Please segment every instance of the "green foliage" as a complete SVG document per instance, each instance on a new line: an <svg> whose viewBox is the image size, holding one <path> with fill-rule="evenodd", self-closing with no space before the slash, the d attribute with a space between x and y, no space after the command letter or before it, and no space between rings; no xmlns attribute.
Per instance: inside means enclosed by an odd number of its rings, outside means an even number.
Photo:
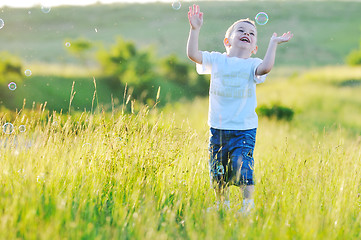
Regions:
<svg viewBox="0 0 361 240"><path fill-rule="evenodd" d="M137 66L136 58L138 58L136 48L134 43L130 41L126 42L122 38L118 37L116 42L109 51L103 50L98 53L98 58L105 74L108 76L114 76L118 78L122 82L125 84L126 80L122 78L131 67L133 72L135 67L136 69L142 68ZM144 63L144 58L143 61ZM143 71L144 73L144 68Z"/></svg>
<svg viewBox="0 0 361 240"><path fill-rule="evenodd" d="M209 92L209 76L204 75L200 75L198 74L194 71L195 76L195 80L196 81L192 82L192 90L194 93L194 94L202 96L208 96ZM194 67L193 68L194 70Z"/></svg>
<svg viewBox="0 0 361 240"><path fill-rule="evenodd" d="M155 57L151 49L138 50L133 41L126 41L118 36L116 43L108 50L104 49L98 52L98 58L103 70L104 77L112 87L122 90L126 85L133 97L140 100L144 103L149 103L153 101L157 95L158 87L161 87L161 101L167 100L178 99L183 96L190 98L199 95L206 95L208 88L208 82L205 77L194 73L193 64L181 62L177 56L173 54L159 61ZM178 92L180 88L181 94ZM166 94L162 94L165 90ZM169 99L164 99L165 96Z"/></svg>
<svg viewBox="0 0 361 240"><path fill-rule="evenodd" d="M80 55L84 52L91 49L93 46L91 42L90 41L83 38L79 38L81 39L73 40L68 40L67 39L66 44L69 44L69 46L66 46L69 51L70 52L76 55Z"/></svg>
<svg viewBox="0 0 361 240"><path fill-rule="evenodd" d="M179 58L174 54L171 55L163 59L161 63L161 68L162 66L163 73L167 80L183 85L185 85L189 84L190 80L190 71L189 64L187 64L180 62Z"/></svg>
<svg viewBox="0 0 361 240"><path fill-rule="evenodd" d="M122 89L126 86L129 87L133 97L139 99L142 94L145 101L150 96L154 97L156 93L157 89L151 87L156 77L156 74L154 70L154 64L152 60L152 56L151 51L138 51L135 46L134 42L124 40L120 37L118 37L116 42L109 51L104 50L98 51L98 58L103 69L104 74L109 82L115 88ZM114 79L115 79L119 82L117 83Z"/></svg>
<svg viewBox="0 0 361 240"><path fill-rule="evenodd" d="M11 81L19 85L22 83L22 65L21 60L17 57L7 52L1 52L0 55L0 102L3 103L6 99L9 103L13 99L13 95L12 91L9 90L8 85ZM8 107L11 107L11 103L10 106Z"/></svg>
<svg viewBox="0 0 361 240"><path fill-rule="evenodd" d="M17 81L21 79L22 73L22 65L21 60L17 57L7 52L1 52L0 55L0 83L10 82L13 81Z"/></svg>
<svg viewBox="0 0 361 240"><path fill-rule="evenodd" d="M260 106L257 110L257 111L260 116L264 116L270 118L275 118L278 120L283 120L290 121L292 120L294 115L294 111L290 108L278 104L274 104L270 107L265 105Z"/></svg>
<svg viewBox="0 0 361 240"><path fill-rule="evenodd" d="M360 44L358 49L354 49L354 50L350 52L350 54L346 56L346 63L351 66L354 66L361 65L361 41L360 39Z"/></svg>
<svg viewBox="0 0 361 240"><path fill-rule="evenodd" d="M66 40L65 46L68 52L80 59L83 65L86 65L88 59L89 60L91 57L87 54L93 47L93 43L90 41L84 38L78 38L80 39L72 40Z"/></svg>
<svg viewBox="0 0 361 240"><path fill-rule="evenodd" d="M197 95L204 96L208 94L208 90L209 82L205 75L200 75L195 72L195 68L193 63L189 63L181 61L175 54L171 54L171 55L163 59L160 64L161 72L164 77L166 81L170 81L185 87L189 88L189 90L192 94Z"/></svg>
<svg viewBox="0 0 361 240"><path fill-rule="evenodd" d="M347 56L346 60L347 64L349 64L351 66L361 65L361 49L357 49L359 50L354 50Z"/></svg>

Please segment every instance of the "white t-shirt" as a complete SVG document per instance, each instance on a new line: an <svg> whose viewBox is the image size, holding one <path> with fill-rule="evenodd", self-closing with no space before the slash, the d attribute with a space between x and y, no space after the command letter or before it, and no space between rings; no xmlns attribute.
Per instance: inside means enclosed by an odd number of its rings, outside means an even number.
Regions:
<svg viewBox="0 0 361 240"><path fill-rule="evenodd" d="M257 105L256 94L256 85L265 81L266 75L256 76L255 71L262 60L258 58L250 58L244 59L236 57L229 57L224 53L202 51L202 64L196 64L198 74L211 74L210 88L209 93L209 108L208 123L210 127L218 129L233 130L244 130L258 128L258 117L255 111Z"/></svg>

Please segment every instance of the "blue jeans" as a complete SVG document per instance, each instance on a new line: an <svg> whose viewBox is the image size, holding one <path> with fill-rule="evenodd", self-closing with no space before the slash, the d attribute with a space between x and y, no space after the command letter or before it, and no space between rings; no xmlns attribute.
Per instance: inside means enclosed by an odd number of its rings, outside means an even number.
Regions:
<svg viewBox="0 0 361 240"><path fill-rule="evenodd" d="M234 185L238 186L245 185L254 185L255 183L253 176L254 162L253 154L255 146L256 134L257 128L246 130L222 130L210 128L209 154L210 154L209 162L211 183L221 185Z"/></svg>

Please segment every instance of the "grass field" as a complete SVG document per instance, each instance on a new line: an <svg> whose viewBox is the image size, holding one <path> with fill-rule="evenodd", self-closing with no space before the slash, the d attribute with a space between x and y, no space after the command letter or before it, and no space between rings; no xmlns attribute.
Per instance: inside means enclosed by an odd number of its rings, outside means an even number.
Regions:
<svg viewBox="0 0 361 240"><path fill-rule="evenodd" d="M361 67L348 67L343 65L343 59L351 49L358 47L360 39L360 2L257 2L198 2L206 14L201 44L206 49L222 50L221 42L225 28L240 15L252 16L261 11L267 11L271 20L265 27L259 26L259 34L266 36L275 31L292 30L295 34L293 41L279 49L276 67L269 75L266 82L257 87L258 106L283 105L295 111L294 119L288 121L260 116L255 153L255 175L256 181L255 208L247 217L239 213L242 201L239 189L231 188L231 210L207 211L214 204L215 198L209 183L208 164L208 128L207 124L208 102L206 98L197 98L190 101L182 100L175 103L167 100L167 92L171 91L180 98L184 93L173 85L162 85L157 105L136 106L132 114L130 110L136 101L126 92L112 89L102 81L98 66L81 66L65 51L64 39L84 37L95 43L103 41L105 46L113 43L115 36L119 34L143 46L158 45L160 56L175 52L183 57L188 30L185 2L179 11L173 10L169 4L126 5L53 8L49 14L41 13L40 8L24 9L2 9L0 18L4 19L6 28L0 30L0 49L19 54L33 73L13 92L18 111L10 111L1 106L0 124L11 123L13 128L1 129L0 138L0 239L335 239L361 239L361 94ZM261 55L266 45L267 39L260 39ZM24 97L28 108L21 109Z"/></svg>
<svg viewBox="0 0 361 240"><path fill-rule="evenodd" d="M32 69L32 77L25 77L15 93L13 103L4 105L13 109L22 107L24 98L26 98L26 107L31 108L33 104L43 104L47 102L48 109L68 111L71 88L74 81L76 94L72 105L75 110L91 109L94 91L93 76L97 81L98 102L108 111L113 101L122 102L124 89L110 87L102 78L102 72L96 59L96 51L114 44L116 37L120 35L126 39L135 42L140 49L153 46L157 51L154 61L159 61L161 57L174 53L192 65L186 58L185 49L189 26L186 16L187 6L192 3L183 2L182 8L177 11L166 3L95 5L84 7L54 7L47 15L38 7L23 9L2 8L0 18L4 19L5 25L1 30L0 49L18 55L23 61L23 69ZM267 12L271 20L264 26L258 26L259 36L259 50L257 56L263 58L269 38L274 31L280 33L290 29L295 35L291 42L278 48L275 68L287 69L287 73L296 73L312 67L318 67L327 65L342 66L348 53L359 46L360 36L360 16L361 4L357 2L314 2L306 1L298 2L288 1L282 2L277 1L245 2L198 2L205 13L205 19L200 39L200 49L223 51L222 40L225 30L232 22L240 17L251 17L261 10ZM70 54L64 42L80 38L88 39L94 47L80 59ZM167 94L172 101L181 99L186 92L174 84L155 83L155 89L161 85L163 102Z"/></svg>
<svg viewBox="0 0 361 240"><path fill-rule="evenodd" d="M95 5L84 7L60 7L52 8L48 14L44 14L39 7L26 9L16 9L2 8L0 16L5 22L5 27L1 29L0 50L6 50L17 54L28 64L27 68L31 68L31 62L49 62L63 64L70 64L78 61L67 53L65 42L80 38L88 39L94 46L94 50L103 45L107 47L115 42L116 36L122 35L125 39L135 41L139 47L154 46L161 57L174 53L186 60L185 50L189 27L187 16L188 6L193 2L183 2L181 9L177 11L172 8L170 3ZM278 52L277 64L281 65L306 66L314 66L343 64L345 56L353 49L358 48L360 40L361 3L354 1L262 1L230 2L220 1L218 2L198 2L204 14L204 24L200 38L200 48L204 50L224 51L223 40L225 31L236 19L249 17L253 18L258 12L263 11L269 14L269 22L263 26L258 26L259 36L258 42L259 46L258 57L263 58L269 39L273 32L283 33L291 30L294 34L294 39L287 46L281 47Z"/></svg>
<svg viewBox="0 0 361 240"><path fill-rule="evenodd" d="M83 111L90 111L98 106L105 111L111 111L112 105L118 105L127 100L124 97L124 88L120 88L119 86L113 87L109 84L108 79L102 77L92 76L91 74L77 75L73 76L62 73L51 75L44 74L36 75L34 74L30 77L25 77L23 82L19 84L17 89L10 93L14 99L11 106L13 110L23 108L25 98L25 108L31 109L34 104L38 105L46 103L48 109L60 112L67 112L68 110ZM186 92L185 88L172 82L159 81L155 80L153 87L157 89L160 88L160 97L162 101L159 105L163 105L184 99L191 100L194 96ZM138 108L139 99L134 99L128 88L127 99L130 94L130 99L135 102ZM149 105L153 105L156 100L156 95L150 97L150 101ZM80 67L76 68L69 69L78 69L80 72L87 71ZM69 106L72 93L74 94L70 107ZM59 70L59 67L54 68Z"/></svg>
<svg viewBox="0 0 361 240"><path fill-rule="evenodd" d="M48 112L42 107L15 113L2 113L1 123L12 121L14 133L1 135L0 162L1 175L0 202L1 216L0 235L2 239L22 238L27 239L71 238L82 239L241 239L359 239L361 226L360 204L361 178L359 173L361 152L360 95L361 68L338 68L332 67L288 75L280 69L258 88L259 104L278 102L297 110L293 121L278 121L274 119L260 118L255 155L255 174L257 181L255 197L256 206L253 212L246 217L238 213L242 201L238 189L231 188L231 211L207 212L207 208L213 205L215 199L209 184L207 158L208 131L206 126L207 110L207 99L198 99L189 103L170 105L162 109L144 107L135 114L122 114L122 105L118 104L112 112L72 112L72 116ZM18 130L21 125L27 126L25 133Z"/></svg>

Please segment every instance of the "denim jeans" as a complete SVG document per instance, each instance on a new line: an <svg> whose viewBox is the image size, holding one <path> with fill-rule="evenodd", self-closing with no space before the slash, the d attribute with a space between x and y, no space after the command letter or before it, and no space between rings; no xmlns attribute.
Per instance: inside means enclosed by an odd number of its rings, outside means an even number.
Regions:
<svg viewBox="0 0 361 240"><path fill-rule="evenodd" d="M234 185L238 186L245 185L254 185L255 183L253 175L254 163L253 153L255 146L256 134L257 128L246 130L223 130L210 128L209 154L210 154L209 162L211 183Z"/></svg>

